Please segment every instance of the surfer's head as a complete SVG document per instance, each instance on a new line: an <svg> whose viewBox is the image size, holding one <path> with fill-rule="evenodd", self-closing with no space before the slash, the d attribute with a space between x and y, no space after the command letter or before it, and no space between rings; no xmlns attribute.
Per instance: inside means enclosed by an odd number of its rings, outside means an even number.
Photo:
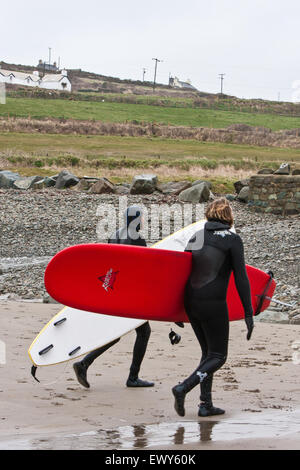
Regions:
<svg viewBox="0 0 300 470"><path fill-rule="evenodd" d="M215 200L211 203L208 206L205 213L206 218L210 221L213 220L217 220L227 224L231 227L232 227L234 221L233 218L233 213L230 205L227 199L223 197Z"/></svg>
<svg viewBox="0 0 300 470"><path fill-rule="evenodd" d="M142 208L136 205L132 205L127 208L125 212L125 224L128 230L129 227L134 230L138 232L141 228L142 222Z"/></svg>

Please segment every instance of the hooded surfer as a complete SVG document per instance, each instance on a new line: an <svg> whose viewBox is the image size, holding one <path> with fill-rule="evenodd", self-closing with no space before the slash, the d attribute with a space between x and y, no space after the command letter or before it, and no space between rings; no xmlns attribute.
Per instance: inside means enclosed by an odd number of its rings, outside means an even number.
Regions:
<svg viewBox="0 0 300 470"><path fill-rule="evenodd" d="M240 236L229 230L233 224L233 214L227 199L221 198L211 203L205 213L207 221L203 229L197 232L190 240L185 250L192 253L192 270L185 289L185 309L202 351L202 355L200 363L196 370L181 383L173 387L172 392L175 398L175 409L180 416L185 416L184 402L186 394L200 383L200 403L198 415L203 417L222 414L224 410L214 407L212 401L212 388L213 374L225 364L227 357L229 326L229 322L226 296L229 279L232 271L234 272L235 282L244 310L247 329L247 340L249 340L254 326L250 287L245 265L243 243Z"/></svg>
<svg viewBox="0 0 300 470"><path fill-rule="evenodd" d="M108 243L142 246L147 247L146 242L140 233L142 221L142 211L140 207L136 206L129 206L125 212L124 226L115 233L108 241ZM136 329L136 339L133 351L133 357L128 378L126 383L127 387L151 387L155 383L143 380L138 377L140 369L147 347L151 332L149 322L145 322ZM110 343L93 351L87 355L79 362L74 363L73 367L77 378L80 384L87 388L91 386L87 380L87 372L88 368L94 361L98 357L120 340L120 337Z"/></svg>

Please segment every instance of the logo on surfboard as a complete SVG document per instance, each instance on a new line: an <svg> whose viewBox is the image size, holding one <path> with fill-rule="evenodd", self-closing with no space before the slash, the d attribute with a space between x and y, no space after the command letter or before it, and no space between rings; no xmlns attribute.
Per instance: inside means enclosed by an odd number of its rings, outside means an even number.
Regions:
<svg viewBox="0 0 300 470"><path fill-rule="evenodd" d="M106 291L107 293L109 288L113 290L114 282L115 284L116 277L119 271L113 271L113 269L111 267L106 274L106 275L98 277L99 280L103 283L102 286Z"/></svg>

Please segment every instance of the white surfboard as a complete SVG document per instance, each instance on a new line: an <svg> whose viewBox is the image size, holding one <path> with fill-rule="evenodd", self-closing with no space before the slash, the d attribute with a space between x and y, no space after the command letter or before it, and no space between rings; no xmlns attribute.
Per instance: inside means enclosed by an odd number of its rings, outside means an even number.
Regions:
<svg viewBox="0 0 300 470"><path fill-rule="evenodd" d="M34 366L47 366L57 364L75 359L111 342L116 339L121 337L145 323L145 320L141 320L103 315L75 309L70 307L64 307L61 311L50 320L35 339L31 345L28 351L29 356ZM204 226L206 220L202 220L183 228L153 245L152 248L165 249L177 251L184 251L189 239L199 230Z"/></svg>

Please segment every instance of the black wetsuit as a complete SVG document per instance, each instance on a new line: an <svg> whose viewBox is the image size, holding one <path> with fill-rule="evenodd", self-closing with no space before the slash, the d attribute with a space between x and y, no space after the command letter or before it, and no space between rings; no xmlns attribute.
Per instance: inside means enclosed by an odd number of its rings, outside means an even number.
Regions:
<svg viewBox="0 0 300 470"><path fill-rule="evenodd" d="M108 243L142 246L147 246L146 242L139 232L140 228L140 221L141 215L138 208L136 206L132 206L125 212L125 223L124 227L117 231L115 235L108 240ZM149 322L146 322L136 329L136 339L133 351L133 357L130 369L129 378L132 380L136 380L140 371L140 367L146 351L151 332ZM82 361L84 366L89 367L94 361L98 357L120 340L120 337L110 343L89 353Z"/></svg>
<svg viewBox="0 0 300 470"><path fill-rule="evenodd" d="M229 329L229 322L226 295L230 275L233 269L237 289L245 311L245 317L252 317L252 308L249 282L245 266L243 244L240 236L230 231L230 227L225 223L217 220L207 221L204 228L195 234L190 240L185 250L192 253L192 270L185 289L185 308L191 324L202 350L202 357L199 365L192 375L183 382L185 394L201 382L201 393L200 400L208 405L212 404L211 393L213 374L225 363L227 356Z"/></svg>

